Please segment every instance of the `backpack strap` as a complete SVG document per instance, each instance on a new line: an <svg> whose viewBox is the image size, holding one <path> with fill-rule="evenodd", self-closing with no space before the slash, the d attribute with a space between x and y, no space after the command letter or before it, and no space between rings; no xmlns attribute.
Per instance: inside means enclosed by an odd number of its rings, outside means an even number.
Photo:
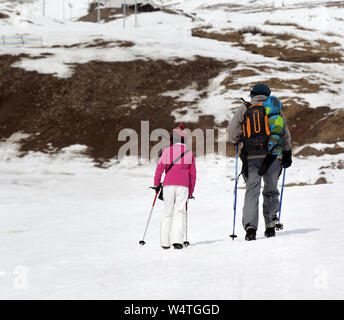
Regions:
<svg viewBox="0 0 344 320"><path fill-rule="evenodd" d="M251 104L251 103L247 101L242 98L241 99L246 107L248 108L246 109L250 108Z"/></svg>
<svg viewBox="0 0 344 320"><path fill-rule="evenodd" d="M255 106L263 106L263 103L261 103L251 104L251 103L247 101L242 98L241 99L246 107L248 109Z"/></svg>
<svg viewBox="0 0 344 320"><path fill-rule="evenodd" d="M263 104L262 103L258 103L256 104L250 104L250 107L249 105L248 109L252 107L259 106L259 107L263 107Z"/></svg>
<svg viewBox="0 0 344 320"><path fill-rule="evenodd" d="M169 172L174 165L182 158L185 157L183 156L189 152L189 150L184 151L179 157L178 157L172 162L166 171L165 175Z"/></svg>

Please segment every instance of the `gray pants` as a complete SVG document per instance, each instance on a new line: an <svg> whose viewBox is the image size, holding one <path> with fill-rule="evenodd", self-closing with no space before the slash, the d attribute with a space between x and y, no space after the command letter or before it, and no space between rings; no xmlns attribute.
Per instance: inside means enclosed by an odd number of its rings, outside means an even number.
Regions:
<svg viewBox="0 0 344 320"><path fill-rule="evenodd" d="M248 176L247 185L243 210L243 225L246 231L249 227L257 229L258 225L259 200L262 177L258 175L258 172L264 160L265 159L248 159ZM269 168L263 177L264 182L263 195L263 212L266 228L274 226L277 219L277 214L279 210L279 191L277 187L282 168L282 164L280 159L276 159Z"/></svg>

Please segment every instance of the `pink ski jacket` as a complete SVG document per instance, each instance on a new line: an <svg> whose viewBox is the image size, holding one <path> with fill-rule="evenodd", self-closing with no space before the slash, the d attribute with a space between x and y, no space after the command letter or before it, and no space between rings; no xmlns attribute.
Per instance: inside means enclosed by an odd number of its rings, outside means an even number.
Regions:
<svg viewBox="0 0 344 320"><path fill-rule="evenodd" d="M161 177L164 171L166 172L172 162L178 158L183 152L186 152L184 156L176 162L174 166L170 170L165 177L163 185L165 186L170 185L184 186L189 188L189 197L193 194L195 186L196 180L196 168L194 155L188 149L186 145L181 143L177 143L165 149L164 150L158 162L155 174L154 181L154 186L159 186L161 181Z"/></svg>

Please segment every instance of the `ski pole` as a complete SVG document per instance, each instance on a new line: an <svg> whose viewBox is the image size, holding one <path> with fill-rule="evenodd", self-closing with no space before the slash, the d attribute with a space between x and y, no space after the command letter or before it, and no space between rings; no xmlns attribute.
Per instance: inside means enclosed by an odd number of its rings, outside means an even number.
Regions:
<svg viewBox="0 0 344 320"><path fill-rule="evenodd" d="M234 198L234 210L233 227L233 234L229 236L232 238L233 241L237 236L236 234L235 236L235 228L236 214L237 196L238 175L238 158L239 148L239 144L237 144L236 147L236 162L235 177L235 181Z"/></svg>
<svg viewBox="0 0 344 320"><path fill-rule="evenodd" d="M191 244L189 243L188 238L188 201L187 199L186 206L186 240L184 242L184 246L187 247Z"/></svg>
<svg viewBox="0 0 344 320"><path fill-rule="evenodd" d="M284 164L283 174L283 178L281 192L280 203L279 208L279 212L278 223L275 224L275 229L281 231L279 230L283 230L284 225L280 222L281 216L281 212L282 206L283 194L285 182L286 171L286 167Z"/></svg>
<svg viewBox="0 0 344 320"><path fill-rule="evenodd" d="M142 240L139 241L139 244L143 246L144 245L147 243L144 241L148 227L148 225L149 225L152 214L154 207L158 194L158 192L156 192L153 203L152 207L150 211L150 212L146 226L143 236Z"/></svg>

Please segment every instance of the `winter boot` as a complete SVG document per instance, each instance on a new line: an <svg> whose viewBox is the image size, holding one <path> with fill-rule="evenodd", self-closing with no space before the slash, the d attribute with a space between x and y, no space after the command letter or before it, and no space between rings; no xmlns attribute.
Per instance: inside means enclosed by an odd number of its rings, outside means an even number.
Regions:
<svg viewBox="0 0 344 320"><path fill-rule="evenodd" d="M272 237L275 237L275 228L273 227L268 227L270 228L266 228L266 230L264 234L266 235L264 236L268 238Z"/></svg>
<svg viewBox="0 0 344 320"><path fill-rule="evenodd" d="M181 244L176 243L174 244L173 245L174 249L183 249L183 245Z"/></svg>
<svg viewBox="0 0 344 320"><path fill-rule="evenodd" d="M250 226L247 230L246 228L246 233L245 240L249 241L256 240L256 229L251 227Z"/></svg>
<svg viewBox="0 0 344 320"><path fill-rule="evenodd" d="M164 250L170 249L170 247L162 246L162 249L166 249Z"/></svg>

